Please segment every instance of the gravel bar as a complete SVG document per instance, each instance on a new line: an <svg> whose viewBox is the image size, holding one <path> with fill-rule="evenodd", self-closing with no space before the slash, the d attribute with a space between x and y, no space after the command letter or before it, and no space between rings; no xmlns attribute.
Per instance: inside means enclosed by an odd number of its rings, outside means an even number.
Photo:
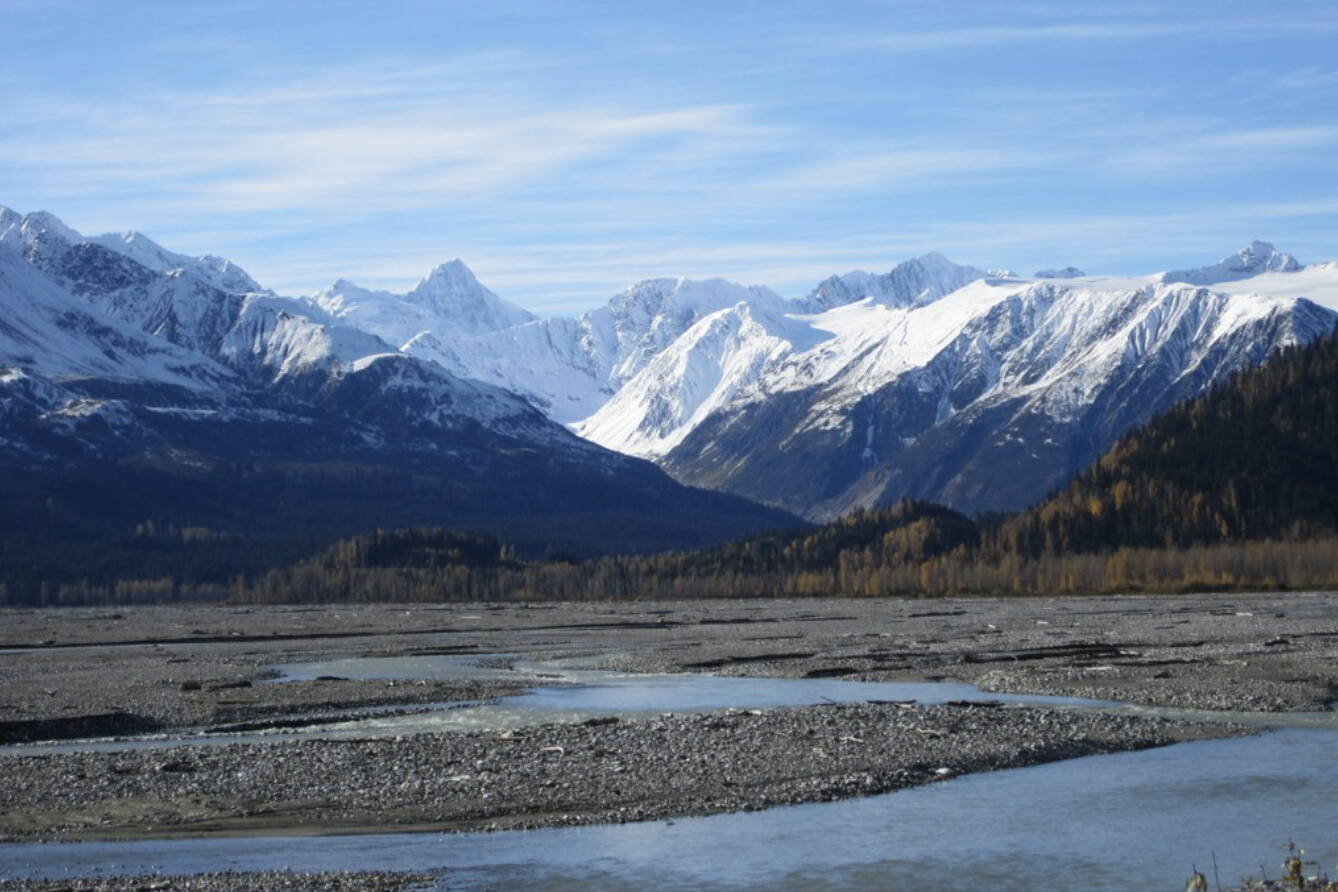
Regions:
<svg viewBox="0 0 1338 892"><path fill-rule="evenodd" d="M8 840L188 836L216 833L264 833L504 829L630 821L737 811L882 793L971 773L1024 766L1081 756L1160 746L1187 739L1248 733L1237 725L1192 723L1085 711L985 706L870 703L750 710L621 721L610 717L501 733L451 733L364 740L308 740L268 744L236 744L192 751L164 749L0 757L0 837Z"/></svg>
<svg viewBox="0 0 1338 892"><path fill-rule="evenodd" d="M113 876L60 880L0 881L0 892L229 892L249 890L284 890L288 892L322 892L326 890L357 892L406 892L432 882L436 879L431 874L381 871L305 873L282 871L242 872L228 871L187 876L163 875Z"/></svg>

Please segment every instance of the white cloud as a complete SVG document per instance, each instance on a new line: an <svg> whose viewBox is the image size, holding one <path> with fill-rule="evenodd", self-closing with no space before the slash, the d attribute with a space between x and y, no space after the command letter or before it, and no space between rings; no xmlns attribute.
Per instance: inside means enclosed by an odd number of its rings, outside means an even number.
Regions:
<svg viewBox="0 0 1338 892"><path fill-rule="evenodd" d="M249 92L238 88L226 93L181 92L140 95L119 106L93 106L46 97L29 99L44 138L34 140L23 130L24 114L0 145L0 163L46 185L53 198L172 186L162 201L199 212L343 211L422 207L516 188L566 167L613 156L653 141L698 143L700 151L750 132L744 108L720 105L690 105L649 110L611 106L536 107L523 96L463 93L442 71L415 69L392 72L363 68Z"/></svg>
<svg viewBox="0 0 1338 892"><path fill-rule="evenodd" d="M1121 20L1105 22L1078 22L1066 21L1048 24L987 26L894 32L877 35L865 41L865 45L890 51L913 52L1000 45L1024 42L1049 41L1068 43L1080 41L1102 41L1180 37L1245 39L1262 34L1323 33L1338 30L1338 18L1331 14L1312 15L1302 17L1280 16L1265 18L1208 18L1190 21L1128 21L1129 16L1121 16Z"/></svg>
<svg viewBox="0 0 1338 892"><path fill-rule="evenodd" d="M1126 174L1158 176L1180 175L1191 171L1200 175L1252 167L1264 162L1275 164L1290 153L1338 145L1338 126L1282 126L1193 134L1158 134L1155 142L1128 152L1116 152L1111 159L1113 166Z"/></svg>
<svg viewBox="0 0 1338 892"><path fill-rule="evenodd" d="M951 148L915 148L893 151L876 152L816 162L795 167L761 183L763 189L813 190L863 189L912 184L919 186L948 175L979 174L1040 165L1054 159L1051 153L1010 151L1001 149Z"/></svg>
<svg viewBox="0 0 1338 892"><path fill-rule="evenodd" d="M959 28L914 32L905 32L880 35L871 41L872 45L883 49L897 51L922 51L968 47L976 47L1027 41L1047 41L1102 40L1171 36L1185 32L1188 25L1144 23L1140 24L1060 24L1025 26L1003 26Z"/></svg>
<svg viewBox="0 0 1338 892"><path fill-rule="evenodd" d="M1279 77L1275 81L1275 85L1284 89L1305 89L1338 85L1338 70L1323 69L1318 66L1309 66L1288 73Z"/></svg>

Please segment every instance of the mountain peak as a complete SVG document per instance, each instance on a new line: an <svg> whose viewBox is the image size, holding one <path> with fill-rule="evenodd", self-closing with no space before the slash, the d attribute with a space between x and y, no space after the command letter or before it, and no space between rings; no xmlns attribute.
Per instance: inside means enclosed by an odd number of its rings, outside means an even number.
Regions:
<svg viewBox="0 0 1338 892"><path fill-rule="evenodd" d="M122 233L108 233L83 240L124 256L155 272L165 273L174 270L183 270L192 273L221 290L237 293L247 293L261 290L260 286L242 269L227 259L212 255L193 257L170 251L139 231L132 230Z"/></svg>
<svg viewBox="0 0 1338 892"><path fill-rule="evenodd" d="M1083 270L1073 266L1067 266L1067 267L1055 269L1056 268L1037 270L1033 277L1039 279L1064 279L1081 278L1087 275Z"/></svg>
<svg viewBox="0 0 1338 892"><path fill-rule="evenodd" d="M1253 240L1250 245L1238 252L1239 268L1243 271L1282 271L1287 272L1299 270L1301 265L1292 254L1277 251L1273 244L1259 240Z"/></svg>
<svg viewBox="0 0 1338 892"><path fill-rule="evenodd" d="M718 277L697 280L681 276L676 278L656 278L639 281L611 299L609 306L618 316L637 317L648 323L662 324L666 315L679 319L688 317L698 318L745 301L779 306L784 303L780 297L764 286L746 286Z"/></svg>
<svg viewBox="0 0 1338 892"><path fill-rule="evenodd" d="M827 278L805 297L798 300L797 305L802 312L818 313L868 298L890 307L912 307L932 302L975 280L986 277L987 272L973 267L956 264L939 252L933 251L906 260L893 267L888 273L879 275L859 270Z"/></svg>
<svg viewBox="0 0 1338 892"><path fill-rule="evenodd" d="M0 245L22 252L35 250L46 251L54 247L74 245L83 240L81 234L66 225L51 213L41 211L23 215L8 208L0 207Z"/></svg>
<svg viewBox="0 0 1338 892"><path fill-rule="evenodd" d="M466 264L458 258L453 258L432 269L406 296L410 299L417 299L425 303L434 298L488 291L479 281Z"/></svg>
<svg viewBox="0 0 1338 892"><path fill-rule="evenodd" d="M1267 272L1295 272L1303 267L1292 254L1278 251L1271 243L1254 239L1250 244L1216 264L1195 269L1171 271L1162 275L1162 282L1182 282L1198 285L1208 285L1245 279Z"/></svg>
<svg viewBox="0 0 1338 892"><path fill-rule="evenodd" d="M937 251L931 251L913 258L908 262L913 262L925 267L946 268L956 268L958 265L941 253Z"/></svg>
<svg viewBox="0 0 1338 892"><path fill-rule="evenodd" d="M478 332L503 329L535 320L534 315L516 305L502 299L481 283L467 265L458 258L452 258L436 267L403 297L405 301L421 306L437 315L450 327Z"/></svg>
<svg viewBox="0 0 1338 892"><path fill-rule="evenodd" d="M48 234L68 243L77 243L83 239L80 233L66 225L57 216L45 211L37 211L29 214L21 218L20 226L31 239L42 234Z"/></svg>

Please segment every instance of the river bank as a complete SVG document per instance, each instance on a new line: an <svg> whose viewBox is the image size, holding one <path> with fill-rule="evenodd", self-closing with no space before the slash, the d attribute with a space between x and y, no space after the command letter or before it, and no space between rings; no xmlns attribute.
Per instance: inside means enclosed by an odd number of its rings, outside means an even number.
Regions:
<svg viewBox="0 0 1338 892"><path fill-rule="evenodd" d="M205 874L112 876L58 880L0 881L0 892L246 892L258 889L281 889L287 892L408 892L438 878L431 875L405 872L379 872L298 873L287 871L240 872L229 871Z"/></svg>
<svg viewBox="0 0 1338 892"><path fill-rule="evenodd" d="M5 742L151 731L175 735L225 728L302 726L353 718L371 707L404 713L495 699L563 680L532 665L632 672L704 673L761 678L971 682L987 690L1104 698L1167 706L1260 712L1315 711L1333 700L1338 676L1338 604L1326 594L1068 599L923 601L753 601L507 606L485 605L4 611L6 652L0 652ZM1243 727L1082 710L901 703L814 704L533 724L516 728L186 747L150 744L122 752L0 753L0 834L9 840L104 839L532 828L645 821L861 797L983 772L1244 733ZM279 680L288 664L358 666L370 656L417 667L439 658L489 670L467 678L439 672L388 678L342 670ZM131 723L97 731L100 715Z"/></svg>
<svg viewBox="0 0 1338 892"><path fill-rule="evenodd" d="M1087 712L963 705L867 704L739 711L627 721L608 718L504 732L425 734L374 740L311 740L271 744L236 744L184 752L175 748L0 758L5 806L0 812L0 839L130 838L218 833L302 833L414 830L516 829L701 815L876 794L964 775L1102 753L1162 746L1176 741L1245 733L1243 728Z"/></svg>
<svg viewBox="0 0 1338 892"><path fill-rule="evenodd" d="M476 699L515 692L503 683L452 689L442 679L392 687L387 682L309 681L300 684L262 685L272 664L339 657L498 654L629 672L701 672L762 677L835 677L859 680L951 679L997 691L1062 695L1221 711L1314 711L1338 699L1338 597L1325 593L1023 599L882 600L854 599L657 602L644 604L394 605L241 608L189 607L0 611L0 672L6 680L2 714L11 721L61 720L117 712L138 716L160 728L196 727L275 715L366 706Z"/></svg>

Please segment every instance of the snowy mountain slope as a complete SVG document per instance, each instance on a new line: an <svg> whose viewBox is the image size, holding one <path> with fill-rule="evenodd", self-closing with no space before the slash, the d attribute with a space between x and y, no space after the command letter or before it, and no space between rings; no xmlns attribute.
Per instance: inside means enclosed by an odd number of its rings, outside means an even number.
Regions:
<svg viewBox="0 0 1338 892"><path fill-rule="evenodd" d="M826 279L807 295L796 302L795 310L806 313L818 313L869 298L878 303L893 307L907 307L929 303L989 274L982 270L953 263L936 251L899 263L887 274L872 274L859 270Z"/></svg>
<svg viewBox="0 0 1338 892"><path fill-rule="evenodd" d="M1139 277L1088 276L1069 266L1031 279L954 264L936 253L911 259L880 275L858 271L826 279L805 296L790 301L765 288L679 278L646 279L578 318L540 319L496 296L458 260L440 265L405 295L364 289L344 280L309 299L274 296L218 258L186 258L135 234L86 239L47 214L19 215L0 208L0 251L10 255L8 292L29 295L8 318L11 408L55 401L76 415L98 387L111 419L110 380L176 381L200 396L147 401L120 394L119 412L167 443L203 449L224 422L267 426L267 451L370 456L387 451L417 461L469 454L475 473L514 449L556 452L588 472L639 475L638 464L601 449L654 458L682 481L746 496L819 518L908 495L941 500L967 510L1014 508L1034 500L1094 457L1129 426L1264 358L1276 347L1325 334L1338 316L1338 264L1304 266L1261 241L1212 266ZM191 423L201 398L219 405L208 425ZM122 343L105 350L90 333L99 322ZM302 447L298 429L322 432Z"/></svg>
<svg viewBox="0 0 1338 892"><path fill-rule="evenodd" d="M684 438L713 411L725 409L731 402L766 399L844 374L848 386L867 390L927 359L944 346L979 309L997 299L998 279L968 279L969 284L930 304L916 304L910 299L894 305L872 296L814 315L751 312L746 303L706 318L666 350L641 373L626 383L612 400L574 429L609 448L649 457L660 457Z"/></svg>
<svg viewBox="0 0 1338 892"><path fill-rule="evenodd" d="M757 382L763 374L793 352L807 349L827 336L800 317L788 316L773 309L741 303L704 317L658 354L591 417L573 427L582 436L620 451L648 457L662 455L677 445L690 430L713 412L724 407L742 389Z"/></svg>
<svg viewBox="0 0 1338 892"><path fill-rule="evenodd" d="M355 291L345 282L317 295L314 300L344 322L383 337L411 355L432 360L448 370L523 394L556 421L569 424L588 417L663 349L704 316L741 302L775 310L788 304L768 288L738 286L721 280L655 279L643 281L615 296L604 306L574 318L532 319L504 327L460 329L385 292ZM468 273L460 263L456 270Z"/></svg>
<svg viewBox="0 0 1338 892"><path fill-rule="evenodd" d="M59 491L75 526L123 536L119 524L165 510L174 522L252 531L265 526L301 545L314 533L340 535L377 526L452 523L516 535L533 546L553 538L578 551L688 547L796 521L791 517L732 497L683 487L649 463L606 450L554 423L524 398L487 383L463 377L352 326L311 300L280 297L239 280L248 293L224 290L198 268L137 235L110 242L86 239L50 215L0 211L0 482L39 501ZM440 316L472 278L448 263L405 298ZM524 311L498 317L465 313L465 329L528 321Z"/></svg>
<svg viewBox="0 0 1338 892"><path fill-rule="evenodd" d="M60 287L19 252L25 247L13 240L0 244L0 418L0 454L38 459L162 445L152 417L146 417L144 406L171 407L194 412L216 412L239 384L233 372L210 358L148 334Z"/></svg>
<svg viewBox="0 0 1338 892"><path fill-rule="evenodd" d="M1253 294L1283 298L1304 298L1338 312L1338 261L1306 266L1291 272L1265 272L1250 278L1217 284L1212 287L1216 290L1234 294Z"/></svg>
<svg viewBox="0 0 1338 892"><path fill-rule="evenodd" d="M236 381L297 397L324 408L339 402L352 418L365 413L338 394L355 391L376 402L383 422L390 423L389 412L398 411L397 430L454 430L481 422L509 435L554 442L554 437L572 439L542 418L519 397L430 367L419 369L391 345L373 335L348 326L316 304L266 293L241 273L252 293L242 294L220 290L198 271L196 262L165 250L142 235L86 239L47 214L19 218L11 213L9 243L31 281L12 286L23 294L75 295L74 304L110 314L169 345L195 350L195 362L206 355L244 376ZM410 305L442 308L474 279L459 263L442 265L411 294ZM483 302L466 321L478 321L487 310L485 293ZM227 261L218 261L216 269L237 272ZM378 382L385 392L374 395L368 382ZM501 324L529 316L503 317ZM583 451L584 445L574 440L570 447Z"/></svg>
<svg viewBox="0 0 1338 892"><path fill-rule="evenodd" d="M480 283L462 261L455 259L437 266L409 292L401 294L365 289L343 279L311 298L315 303L346 324L367 331L398 347L427 332L451 338L476 336L532 321L536 318L527 311L500 298Z"/></svg>
<svg viewBox="0 0 1338 892"><path fill-rule="evenodd" d="M639 372L660 352L700 319L725 308L744 302L765 311L776 312L786 308L786 302L771 290L761 286L742 286L719 279L696 281L684 278L672 279L661 278L643 281L616 296L605 306L585 316L590 331L600 337L611 360L610 380L615 388Z"/></svg>
<svg viewBox="0 0 1338 892"><path fill-rule="evenodd" d="M55 379L90 377L164 384L198 391L220 387L232 377L228 370L200 355L152 337L108 315L57 286L15 252L0 246L0 295L23 295L24 300L7 300L0 321L0 365Z"/></svg>
<svg viewBox="0 0 1338 892"><path fill-rule="evenodd" d="M245 295L220 290L195 271L190 259L168 252L143 236L89 240L47 214L19 217L11 212L1 218L0 252L8 262L0 270L0 287L15 298L8 327L35 355L13 351L16 364L29 373L175 383L208 392L214 404L228 404L234 423L246 417L237 411L277 399L296 398L302 407L289 420L307 424L312 409L366 422L372 419L391 430L390 434L361 431L350 443L420 438L420 448L430 448L431 437L483 425L498 435L590 453L590 447L546 419L521 397L410 358L372 334L348 326L314 303L255 290ZM410 294L410 304L432 307L437 313L473 279L459 263L442 265ZM151 421L170 415L180 421L197 409L168 399ZM467 324L485 318L477 305ZM137 361L124 368L122 354ZM236 270L223 260L217 268ZM70 334L58 344L55 333ZM265 415L267 423L284 415Z"/></svg>
<svg viewBox="0 0 1338 892"><path fill-rule="evenodd" d="M168 251L141 233L131 231L121 234L110 233L88 238L89 242L119 253L156 272L164 273L178 270L191 273L219 290L236 293L256 292L262 289L248 273L227 259L212 255L190 257Z"/></svg>
<svg viewBox="0 0 1338 892"><path fill-rule="evenodd" d="M661 458L664 466L685 482L722 488L823 519L860 506L908 496L936 499L966 510L1013 509L1036 499L1094 458L1125 429L1239 369L1261 362L1278 345L1306 341L1332 330L1338 313L1302 298L1250 293L1284 287L1276 281L1236 282L1233 293L1158 280L1089 277L1038 282L991 279L974 282L928 306L895 309L863 301L806 319L811 328L831 336L805 351L786 351L692 429L678 432L680 443ZM613 444L611 432L633 430L641 423L631 411L620 423L601 415L594 433ZM640 406L655 405L660 393L640 393ZM1336 278L1331 271L1311 273L1315 279ZM623 442L645 446L624 434Z"/></svg>
<svg viewBox="0 0 1338 892"><path fill-rule="evenodd" d="M567 423L587 416L607 400L614 390L609 382L616 347L587 317L543 319L465 339L424 332L403 346L406 353L432 360L458 374L477 378L526 396L556 421Z"/></svg>
<svg viewBox="0 0 1338 892"><path fill-rule="evenodd" d="M558 421L579 427L597 441L621 445L625 438L614 434L620 422L605 422L622 413L608 409L596 421L595 414L700 321L720 312L747 306L757 319L779 320L785 313L812 312L868 298L883 305L900 307L928 303L986 274L981 270L954 264L936 253L906 261L881 276L859 271L826 280L807 296L791 302L764 287L739 285L719 279L660 278L642 281L613 297L606 305L576 317L538 320L465 338L440 327L424 331L401 344L405 352L431 359L460 375L478 378L524 395ZM659 407L684 420L739 386L741 367L736 364L729 373L721 372L722 389L708 400L699 383L683 392L692 407L659 402ZM659 445L628 449L637 454L653 454L674 439L660 419L660 433L646 435ZM679 352L693 352L685 344Z"/></svg>
<svg viewBox="0 0 1338 892"><path fill-rule="evenodd" d="M1166 272L1160 277L1163 282L1182 282L1201 285L1211 285L1247 279L1268 272L1294 272L1301 269L1301 264L1290 254L1277 251L1272 244L1256 240L1236 254L1210 266L1193 269Z"/></svg>
<svg viewBox="0 0 1338 892"><path fill-rule="evenodd" d="M235 321L224 334L216 348L220 359L253 379L270 385L308 374L328 375L372 356L398 353L395 348L371 334L346 326L338 325L318 308L298 301L261 294L247 296Z"/></svg>
<svg viewBox="0 0 1338 892"><path fill-rule="evenodd" d="M33 214L22 218L10 211L10 225L5 227L6 216L0 212L0 246L8 245L55 284L97 306L102 311L172 343L210 355L235 321L244 300L241 293L220 288L217 283L229 281L259 290L249 276L222 258L191 259L167 251L139 234L86 239L48 214Z"/></svg>

